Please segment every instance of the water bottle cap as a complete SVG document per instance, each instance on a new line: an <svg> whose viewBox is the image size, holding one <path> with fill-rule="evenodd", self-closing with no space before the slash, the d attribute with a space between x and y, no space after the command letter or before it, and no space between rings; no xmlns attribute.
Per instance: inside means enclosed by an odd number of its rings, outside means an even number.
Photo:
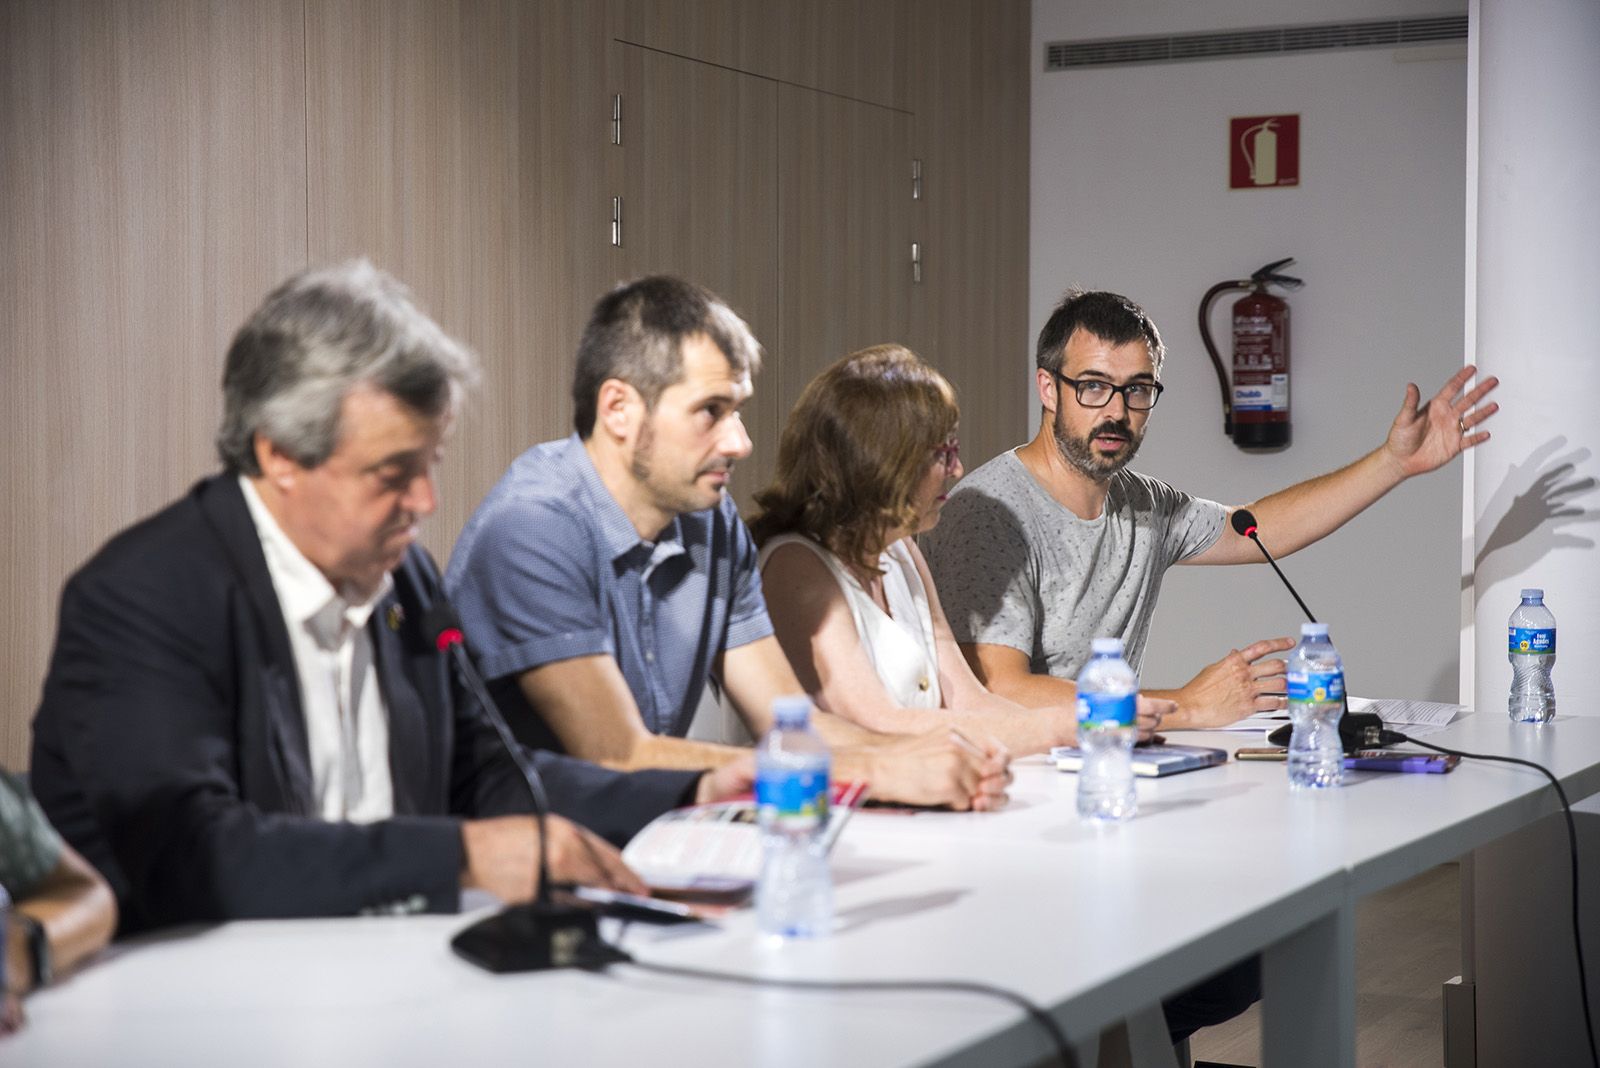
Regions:
<svg viewBox="0 0 1600 1068"><path fill-rule="evenodd" d="M1092 652L1096 655L1121 655L1124 651L1124 645L1122 639L1115 637L1101 637L1092 639Z"/></svg>
<svg viewBox="0 0 1600 1068"><path fill-rule="evenodd" d="M808 725L812 707L810 699L803 695L793 695L776 698L773 702L772 708L775 722L779 727L803 727Z"/></svg>
<svg viewBox="0 0 1600 1068"><path fill-rule="evenodd" d="M1535 600L1542 601L1544 590L1541 588L1525 588L1521 590L1521 597L1524 601L1529 600Z"/></svg>
<svg viewBox="0 0 1600 1068"><path fill-rule="evenodd" d="M1309 622L1301 624L1301 633L1302 637L1327 637L1329 632L1328 624L1324 623L1314 623Z"/></svg>

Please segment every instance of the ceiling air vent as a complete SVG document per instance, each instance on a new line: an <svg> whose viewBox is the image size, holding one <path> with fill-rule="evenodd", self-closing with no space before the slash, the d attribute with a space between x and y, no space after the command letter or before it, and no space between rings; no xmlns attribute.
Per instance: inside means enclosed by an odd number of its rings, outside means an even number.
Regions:
<svg viewBox="0 0 1600 1068"><path fill-rule="evenodd" d="M1466 39L1469 21L1464 14L1434 17L1381 20L1142 37L1052 42L1045 46L1045 71L1057 71L1088 67L1160 63L1364 48L1394 48Z"/></svg>

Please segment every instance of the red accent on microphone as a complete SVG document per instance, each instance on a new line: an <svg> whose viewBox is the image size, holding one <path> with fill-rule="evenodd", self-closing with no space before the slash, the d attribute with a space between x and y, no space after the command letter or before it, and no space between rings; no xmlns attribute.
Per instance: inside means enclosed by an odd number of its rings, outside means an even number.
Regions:
<svg viewBox="0 0 1600 1068"><path fill-rule="evenodd" d="M1243 530L1243 536L1248 537L1253 537L1256 533L1258 529L1256 525L1252 525Z"/></svg>
<svg viewBox="0 0 1600 1068"><path fill-rule="evenodd" d="M464 634L460 629L451 627L441 631L436 640L436 646L440 652L446 651L452 646L464 643Z"/></svg>

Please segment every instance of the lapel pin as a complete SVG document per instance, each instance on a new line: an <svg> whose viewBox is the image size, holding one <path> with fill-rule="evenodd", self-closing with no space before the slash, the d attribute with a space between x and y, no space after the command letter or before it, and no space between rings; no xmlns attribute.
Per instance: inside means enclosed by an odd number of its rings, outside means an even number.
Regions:
<svg viewBox="0 0 1600 1068"><path fill-rule="evenodd" d="M405 614L403 608L397 603L389 605L386 614L386 619L389 630L397 632L400 628L405 619Z"/></svg>

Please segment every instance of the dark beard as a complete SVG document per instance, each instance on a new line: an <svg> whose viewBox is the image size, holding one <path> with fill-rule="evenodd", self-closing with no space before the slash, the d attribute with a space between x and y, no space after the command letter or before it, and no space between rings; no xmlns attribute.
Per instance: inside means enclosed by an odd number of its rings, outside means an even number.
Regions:
<svg viewBox="0 0 1600 1068"><path fill-rule="evenodd" d="M680 515L704 509L709 506L695 497L693 487L672 486L668 487L657 486L652 482L655 436L652 419L647 418L642 425L630 464L630 473L637 482L646 487L654 500L654 505L664 511ZM715 471L732 471L735 463L729 462L710 464L700 470L697 475Z"/></svg>
<svg viewBox="0 0 1600 1068"><path fill-rule="evenodd" d="M1066 462L1095 481L1107 480L1125 467L1133 458L1142 442L1143 433L1134 433L1127 419L1104 421L1096 424L1084 438L1071 437L1065 432L1058 415L1052 421L1052 431L1059 453ZM1095 435L1106 429L1116 430L1128 440L1123 452L1113 457L1106 457L1095 452L1092 443Z"/></svg>
<svg viewBox="0 0 1600 1068"><path fill-rule="evenodd" d="M630 473L634 479L643 484L647 484L651 473L651 462L653 458L654 433L652 420L647 416L640 428L639 435L630 464Z"/></svg>

